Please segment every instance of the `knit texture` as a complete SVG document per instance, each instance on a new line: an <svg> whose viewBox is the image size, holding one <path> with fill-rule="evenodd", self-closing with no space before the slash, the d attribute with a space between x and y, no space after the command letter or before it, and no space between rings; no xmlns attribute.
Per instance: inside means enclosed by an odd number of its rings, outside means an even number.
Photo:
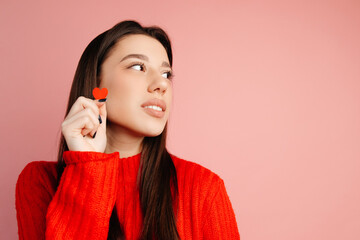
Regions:
<svg viewBox="0 0 360 240"><path fill-rule="evenodd" d="M60 180L60 184L56 190L56 162L36 161L28 163L19 175L16 185L16 207L19 239L103 239L107 239L110 218L113 207L116 203L119 220L123 225L126 239L133 240L138 239L143 222L138 191L136 184L136 179L139 166L141 153L127 158L119 158L119 152L108 154L96 152L65 151L63 155L66 166ZM193 239L239 240L240 236L234 212L223 181L219 176L208 169L196 163L182 159L170 154L176 168L179 192L179 211L176 226L182 240Z"/></svg>

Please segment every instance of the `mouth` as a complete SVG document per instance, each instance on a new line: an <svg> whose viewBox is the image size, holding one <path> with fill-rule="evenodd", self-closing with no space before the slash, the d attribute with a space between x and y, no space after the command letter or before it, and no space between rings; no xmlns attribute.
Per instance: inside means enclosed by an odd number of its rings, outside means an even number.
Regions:
<svg viewBox="0 0 360 240"><path fill-rule="evenodd" d="M156 111L163 112L165 112L166 108L166 104L164 100L154 98L142 104L141 107L148 109L152 109Z"/></svg>
<svg viewBox="0 0 360 240"><path fill-rule="evenodd" d="M164 117L166 108L166 104L163 100L159 99L152 99L142 104L141 107L143 107L146 113L153 117L160 118Z"/></svg>

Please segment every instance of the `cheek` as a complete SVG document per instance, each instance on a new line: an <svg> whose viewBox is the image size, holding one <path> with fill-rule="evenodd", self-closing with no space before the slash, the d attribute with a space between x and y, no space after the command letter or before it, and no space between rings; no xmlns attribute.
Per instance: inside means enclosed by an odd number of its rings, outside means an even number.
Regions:
<svg viewBox="0 0 360 240"><path fill-rule="evenodd" d="M132 77L125 74L117 74L117 75L113 77L109 83L109 95L111 91L112 98L113 97L118 100L121 99L128 99L129 97L136 88L136 83L135 79L131 78Z"/></svg>
<svg viewBox="0 0 360 240"><path fill-rule="evenodd" d="M168 93L167 100L168 100L170 105L172 104L173 98L174 97L173 94L173 89L171 85L170 85L168 89Z"/></svg>
<svg viewBox="0 0 360 240"><path fill-rule="evenodd" d="M141 101L142 97L141 93L145 91L144 87L138 79L134 79L130 77L124 77L121 79L117 79L113 81L109 90L109 112L114 113L120 111L124 111L128 113L128 114L135 109L137 105L142 104L138 101Z"/></svg>

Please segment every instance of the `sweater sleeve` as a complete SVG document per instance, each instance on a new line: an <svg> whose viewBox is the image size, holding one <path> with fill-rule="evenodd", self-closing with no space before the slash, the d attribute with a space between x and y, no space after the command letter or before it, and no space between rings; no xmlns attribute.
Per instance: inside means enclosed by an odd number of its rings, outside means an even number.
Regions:
<svg viewBox="0 0 360 240"><path fill-rule="evenodd" d="M215 195L211 201L211 206L207 215L206 213L203 225L203 232L204 240L216 239L221 240L240 240L240 235L239 233L235 216L230 200L225 187L224 182L220 177L218 182L217 187L214 188L216 191Z"/></svg>
<svg viewBox="0 0 360 240"><path fill-rule="evenodd" d="M56 184L56 169L47 167L51 162L46 163L42 161L34 161L27 164L21 172L18 178L16 185L15 198L16 212L19 240L28 239L45 239L45 217L47 208L55 192Z"/></svg>
<svg viewBox="0 0 360 240"><path fill-rule="evenodd" d="M66 166L60 180L58 188L51 194L50 188L46 186L45 181L39 181L39 176L33 175L40 172L31 167L36 165L30 165L25 168L19 177L16 188L16 201L19 239L95 239L106 239L108 233L109 221L112 210L115 204L117 187L117 176L119 153L117 152L110 154L95 152L65 151L63 156Z"/></svg>
<svg viewBox="0 0 360 240"><path fill-rule="evenodd" d="M110 154L95 152L65 151L63 155L66 166L62 175L57 191L48 208L46 216L46 239L106 239L108 234L109 222L112 210L115 204L117 187L117 174L119 158L119 153L117 152Z"/></svg>

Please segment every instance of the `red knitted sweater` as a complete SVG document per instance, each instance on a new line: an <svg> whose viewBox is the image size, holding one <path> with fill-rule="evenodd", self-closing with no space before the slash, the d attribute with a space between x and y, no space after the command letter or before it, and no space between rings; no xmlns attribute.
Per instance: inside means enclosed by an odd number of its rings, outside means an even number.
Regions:
<svg viewBox="0 0 360 240"><path fill-rule="evenodd" d="M56 162L36 161L27 164L19 176L16 185L16 205L19 239L79 239L106 239L108 234L110 216L115 203L119 220L123 224L126 239L135 239L139 236L142 224L142 216L139 198L139 193L136 187L136 177L140 162L141 153L127 158L119 158L119 152L108 154L95 152L65 151L63 155L66 165L58 187L56 190ZM184 160L170 154L175 166L177 173L179 193L179 209L177 221L177 229L182 240L191 239L217 239L236 240L240 238L234 212L222 179L216 174L196 163Z"/></svg>

